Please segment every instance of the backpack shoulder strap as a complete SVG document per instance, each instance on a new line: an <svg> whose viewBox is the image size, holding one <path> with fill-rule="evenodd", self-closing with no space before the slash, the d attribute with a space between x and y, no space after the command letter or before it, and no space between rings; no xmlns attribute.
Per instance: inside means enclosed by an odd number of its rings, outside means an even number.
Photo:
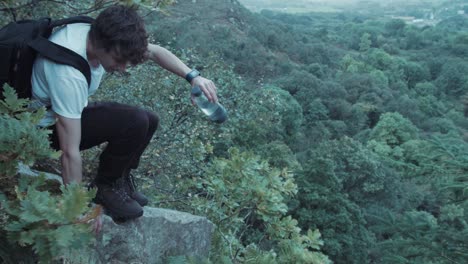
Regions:
<svg viewBox="0 0 468 264"><path fill-rule="evenodd" d="M61 26L66 24L81 23L87 23L91 24L94 20L92 17L84 16L75 16L73 17L72 17L61 19L51 21L50 25L52 28L55 27Z"/></svg>
<svg viewBox="0 0 468 264"><path fill-rule="evenodd" d="M84 58L73 51L62 46L56 44L43 37L37 37L28 43L29 46L44 57L54 62L71 66L79 70L85 77L89 86L91 82L91 73L90 68L88 62ZM72 17L50 21L49 26L50 29L68 24L79 23L91 23L95 20L93 18L86 16L76 16Z"/></svg>
<svg viewBox="0 0 468 264"><path fill-rule="evenodd" d="M69 65L79 70L85 77L89 86L91 82L91 73L90 68L88 62L84 58L73 51L62 46L56 44L43 37L38 37L28 43L29 46L36 51L41 55L46 58L57 63Z"/></svg>

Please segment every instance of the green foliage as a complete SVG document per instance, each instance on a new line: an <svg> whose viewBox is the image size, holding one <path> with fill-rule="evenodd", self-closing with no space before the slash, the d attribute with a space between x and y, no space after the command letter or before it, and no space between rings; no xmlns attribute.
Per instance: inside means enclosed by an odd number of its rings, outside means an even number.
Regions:
<svg viewBox="0 0 468 264"><path fill-rule="evenodd" d="M293 70L290 74L280 77L276 79L274 84L278 87L282 88L284 90L288 91L290 94L295 95L302 90L306 90L310 92L314 92L318 90L322 84L318 78L312 74L308 72L300 70ZM303 98L297 97L301 101L307 98Z"/></svg>
<svg viewBox="0 0 468 264"><path fill-rule="evenodd" d="M454 59L447 62L443 65L439 76L436 81L436 85L442 89L442 91L448 95L455 96L459 96L463 94L466 90L468 83L468 79L464 73L468 70L468 66L465 62L458 59Z"/></svg>
<svg viewBox="0 0 468 264"><path fill-rule="evenodd" d="M242 106L243 114L239 121L237 134L234 139L236 143L245 146L254 147L263 145L276 140L280 140L285 142L289 145L294 144L300 133L300 128L303 122L303 111L301 105L287 92L275 86L267 86L252 92L245 100Z"/></svg>
<svg viewBox="0 0 468 264"><path fill-rule="evenodd" d="M377 70L373 70L369 74L374 85L378 87L383 90L384 89L388 88L389 82L388 78L383 71Z"/></svg>
<svg viewBox="0 0 468 264"><path fill-rule="evenodd" d="M353 73L357 73L366 72L370 70L370 67L363 62L355 59L349 53L342 58L340 65L341 63L341 69L345 72Z"/></svg>
<svg viewBox="0 0 468 264"><path fill-rule="evenodd" d="M361 14L341 13L288 15L269 11L253 15L235 1L179 1L164 12L154 12L170 1L73 1L3 1L9 8L0 19L1 25L14 18L50 16L57 18L79 13L94 15L109 3L138 4L147 21L151 41L165 45L191 67L198 68L217 85L220 101L229 111L229 121L221 126L207 122L203 115L190 105L189 87L184 81L150 65L133 67L128 78L107 77L94 100L113 100L140 106L160 114L161 126L142 159L137 174L144 192L153 196L154 205L194 211L207 216L219 225L211 258L214 263L248 262L253 263L304 263L308 251L316 253L317 243L309 244L296 228L319 229L325 243L322 248L336 263L465 263L467 194L466 143L462 136L468 128L459 99L468 86L465 74L467 68L466 19L451 14L460 3L424 3L424 7L391 6L393 14L427 16L426 7L438 18L452 16L436 25L417 28L402 20L387 20L378 4L368 13L360 6ZM23 138L15 137L24 125L8 118L18 113L12 111L0 120L12 130L0 136L20 142ZM285 193L284 178L290 171L297 172L298 196ZM299 223L287 216L288 205L293 208ZM184 257L175 257L169 260L176 263L190 260ZM2 148L1 159L10 161L15 156L5 155ZM0 185L13 187L11 176ZM227 150L234 146L242 151L231 155ZM34 156L25 153L24 162L29 164ZM12 110L21 103L9 100ZM88 160L94 159L98 150L92 150ZM344 136L359 138L362 145ZM313 232L311 241L320 241ZM28 144L15 151L28 150ZM35 124L36 117L25 117ZM244 149L259 155L245 154ZM278 173L273 167L285 169ZM234 161L244 164L236 167Z"/></svg>
<svg viewBox="0 0 468 264"><path fill-rule="evenodd" d="M426 120L420 126L424 131L436 133L440 133L444 134L451 133L454 131L458 131L458 129L456 125L455 125L453 121L447 118L442 118L434 117Z"/></svg>
<svg viewBox="0 0 468 264"><path fill-rule="evenodd" d="M152 25L154 38L178 50L183 49L184 61L204 68L204 75L214 78L221 95L221 102L228 104L232 119L220 129L203 123L178 96L186 91L178 81L155 70L148 71L147 77L139 81L132 79L120 83L119 89L111 90L107 99L123 94L123 99L161 113L163 124L157 138L146 154L153 167L141 167L142 171L153 177L158 184L165 178L173 185L169 191L183 195L173 199L187 201L183 208L191 208L194 199L199 214L207 215L223 227L224 223L231 228L217 234L214 260L219 263L228 263L237 257L236 261L273 263L278 258L267 250L278 245L269 241L260 219L243 218L249 210L239 212L240 220L232 223L225 215L236 216L234 196L241 196L239 192L253 187L233 187L241 184L236 176L222 177L217 173L203 169L204 163L230 156L225 152L231 146L251 150L271 165L299 169L299 196L281 200L295 206L295 214L304 229L319 228L325 240L324 250L340 263L392 263L417 261L406 254L385 254L385 247L371 247L373 243L391 242L393 230L381 232L386 227L369 218L370 212L388 212L393 222L405 226L403 245L412 243L410 224L419 226L415 232L424 242L430 239L423 234L432 230L457 230L463 235L462 212L466 212L466 205L462 203L458 207L448 201L464 199L466 193L462 149L456 151L452 145L463 146L457 133L455 141L444 141L443 147L437 151L427 136L436 133L464 132L460 104L453 100L465 87L462 71L467 64L452 57L463 55L463 36L449 37L456 29L446 25L417 29L401 20L390 20L380 17L346 14L307 14L296 16L267 12L251 16L238 5L230 5L225 2L216 5L216 12L205 12L203 17L190 15L210 7L211 1L198 1L194 6L187 1L174 6L172 15L156 19ZM231 200L216 196L224 202L208 210L204 199L214 197L216 193L228 196ZM445 240L452 245L463 245L457 232L448 231ZM419 247L412 251L426 257L418 259L430 264L429 253L417 252L432 249ZM344 135L358 135L365 147L348 139L343 139ZM242 74L243 82L230 70L225 70L224 63L233 63L233 71ZM195 190L191 180L211 179ZM185 52L192 49L202 54L199 59ZM447 248L443 250L447 257L459 254ZM336 143L326 142L331 138L338 139ZM457 27L465 23L458 18ZM391 252L398 253L399 247L394 247ZM300 107L289 102L295 99ZM289 95L282 93L278 88L287 91ZM434 218L440 227L434 227ZM209 43L204 39L217 39ZM252 223L244 229L244 223ZM215 57L217 62L209 64Z"/></svg>
<svg viewBox="0 0 468 264"><path fill-rule="evenodd" d="M382 49L377 49L375 48L370 50L366 53L364 58L366 63L367 63L377 70L381 71L381 72L385 73L385 77L389 83L404 80L404 73L403 66L404 64L402 60L397 57L391 55ZM373 70L369 70L372 72Z"/></svg>
<svg viewBox="0 0 468 264"><path fill-rule="evenodd" d="M47 263L54 259L64 256L65 253L71 249L79 249L88 245L93 239L89 224L79 220L86 217L85 215L89 210L88 205L95 196L95 191L87 191L82 185L76 184L71 184L61 187L62 195L54 196L47 191L41 191L45 186L45 177L31 177L23 176L20 180L19 184L16 189L16 199L8 201L4 198L2 201L2 209L8 216L8 222L3 228L7 233L8 239L13 242L17 243L21 246L31 246L39 258L40 262Z"/></svg>
<svg viewBox="0 0 468 264"><path fill-rule="evenodd" d="M298 161L292 150L286 144L281 141L275 141L259 147L255 149L255 152L259 153L259 156L263 157L268 159L269 164L273 167L280 168L286 168L293 172L299 172L302 168L301 164Z"/></svg>
<svg viewBox="0 0 468 264"><path fill-rule="evenodd" d="M37 128L37 124L45 113L45 109L41 109L36 112L30 112L27 108L28 100L22 99L18 99L14 89L5 84L5 89L3 94L4 100L0 101L0 132L0 160L0 182L2 186L1 190L11 192L15 182L14 177L16 174L17 166L19 162L30 165L37 159L46 158L56 158L58 154L50 149L48 138L49 130Z"/></svg>
<svg viewBox="0 0 468 264"><path fill-rule="evenodd" d="M419 130L407 119L398 113L384 113L381 117L378 123L369 133L369 139L367 142L367 147L382 158L390 166L397 169L405 175L407 176L412 175L414 168L413 157L412 155L420 150L415 150L420 146L419 135Z"/></svg>
<svg viewBox="0 0 468 264"><path fill-rule="evenodd" d="M381 116L380 120L370 133L370 140L379 143L383 144L391 148L397 147L410 140L418 138L418 129L407 119L398 113L386 113Z"/></svg>
<svg viewBox="0 0 468 264"><path fill-rule="evenodd" d="M383 203L394 195L389 190L397 191L392 181L396 181L377 157L359 143L349 138L339 140L323 142L310 150L304 163L304 169L298 178L299 192L297 199L300 203L294 213L300 222L300 226L319 229L323 236L325 244L324 251L334 261L342 263L364 263L369 258L367 250L373 243L372 235L366 228L366 221L364 217L365 209L373 204Z"/></svg>
<svg viewBox="0 0 468 264"><path fill-rule="evenodd" d="M182 256L169 256L166 260L165 258L164 263L171 264L211 264L212 262L208 259L200 259L200 257Z"/></svg>
<svg viewBox="0 0 468 264"><path fill-rule="evenodd" d="M0 181L1 185L0 196L1 233L5 233L11 244L11 256L15 255L15 245L32 248L41 262L46 263L62 256L71 249L79 249L86 246L90 242L92 237L88 222L79 222L89 210L88 205L96 193L92 191L86 191L84 187L76 184L61 187L62 195L54 196L47 191L47 184L44 177L23 176L18 180L17 167L20 162L31 166L37 159L52 158L57 158L58 154L50 149L48 137L49 131L36 126L45 113L45 108L35 112L28 111L29 100L18 99L13 89L5 84L3 96L4 100L0 101L0 154ZM0 252L1 259L7 261L2 252ZM3 245L8 241L0 241Z"/></svg>
<svg viewBox="0 0 468 264"><path fill-rule="evenodd" d="M463 236L467 235L466 226L466 222L464 229L455 229L445 225L437 220L433 215L423 211L409 211L398 217L388 217L386 218L374 216L380 220L381 224L378 230L374 229L377 235L384 235L388 237L384 242L378 243L379 253L374 256L377 262L394 263L462 263L466 261L468 255L464 249L466 246L466 240Z"/></svg>
<svg viewBox="0 0 468 264"><path fill-rule="evenodd" d="M451 50L454 56L459 57L464 57L468 56L468 46L466 41L468 37L467 34L463 33L456 34L452 41L451 46Z"/></svg>
<svg viewBox="0 0 468 264"><path fill-rule="evenodd" d="M329 117L329 111L327 108L320 99L314 99L314 100L310 102L305 106L303 106L304 112L304 117L306 120L306 124L312 124L315 122L323 120L327 120Z"/></svg>
<svg viewBox="0 0 468 264"><path fill-rule="evenodd" d="M439 92L434 84L430 82L423 82L421 83L417 83L414 88L413 90L419 95L423 96L426 95L433 95L435 96L439 94Z"/></svg>
<svg viewBox="0 0 468 264"><path fill-rule="evenodd" d="M246 91L249 87L233 73L232 69L224 64L215 56L202 59L188 50L177 55L185 61L193 61L196 65L201 64L207 67L203 73L205 77L216 80L219 101L224 105L228 112L229 119L223 124L213 123L196 107L190 102L190 85L184 80L153 65L147 64L137 66L129 69L130 76L123 78L109 75L93 99L105 101L113 100L132 105L136 105L156 113L160 119L160 125L151 143L146 149L137 172L137 177L142 178L142 182L139 186L145 192L155 196L152 200L158 202L157 206L169 207L174 208L175 204L164 201L180 201L183 196L180 210L191 210L186 201L192 186L182 185L178 179L200 175L203 164L216 156L225 156L227 148L233 145L233 138L238 136L237 126L242 126L242 121L246 116L240 107L252 101L253 97L249 96ZM94 161L99 149L88 155L89 162ZM155 184L163 191L157 191L153 189Z"/></svg>
<svg viewBox="0 0 468 264"><path fill-rule="evenodd" d="M403 76L404 80L406 80L407 84L410 89L414 88L417 83L422 82L429 80L429 69L423 65L417 64L419 63L410 62L406 62L403 66Z"/></svg>
<svg viewBox="0 0 468 264"><path fill-rule="evenodd" d="M370 34L366 33L364 33L361 37L360 43L359 46L359 51L364 52L370 49L371 45Z"/></svg>
<svg viewBox="0 0 468 264"><path fill-rule="evenodd" d="M301 230L297 225L297 221L286 214L288 210L285 199L293 195L298 191L292 175L285 170L279 170L271 167L257 156L247 152L242 153L235 149L230 149L230 159L215 159L212 165L201 178L194 179L199 189L206 192L196 196L193 202L198 212L206 215L217 227L214 249L211 257L214 262L219 263L227 256L234 262L257 263L328 263L327 258L318 251L322 244L319 231L309 231L305 234L301 234Z"/></svg>
<svg viewBox="0 0 468 264"><path fill-rule="evenodd" d="M369 151L360 143L350 138L345 137L339 140L327 141L323 142L308 153L309 160L307 160L303 175L299 178L301 184L318 184L324 186L332 192L345 192L353 202L362 203L384 190L386 182L384 165L380 161L378 157Z"/></svg>
<svg viewBox="0 0 468 264"><path fill-rule="evenodd" d="M155 174L162 170L162 176L170 176L178 180L172 187L178 194L187 195L191 206L183 207L192 211L196 200L204 195L193 195L205 189L194 190L192 187L200 183L200 177L208 177L213 183L211 188L205 187L211 192L221 195L232 193L231 199L222 200L234 203L249 202L251 197L239 193L245 185L259 188L265 197L258 201L259 207L266 211L263 217L274 213L277 223L273 230L286 229L282 235L286 237L275 241L285 240L281 247L286 252L293 251L293 253L275 253L279 256L273 258L285 264L294 257L309 262L316 258L324 258L321 254L307 254L308 243L316 233L310 235L311 239L304 235L300 236L303 242L288 242L288 233L296 234L295 222L286 218L280 222L280 216L287 211L286 201L287 197L283 198L276 192L269 193L270 189L285 189L292 179L284 187L279 183L274 182L268 186L268 181L257 184L249 181L248 177L242 179L243 185L227 174L225 180L228 188L219 182L220 175L205 172L202 166L206 160L216 159L215 154L225 155L222 146L229 146L231 140L250 142L245 139L246 135L261 136L261 143L244 145L247 148L260 147L254 151L270 159L270 163L280 166L289 166L289 169L296 170L299 166L290 148L281 141L274 141L270 136L281 138L288 135L288 131L296 131L300 124L302 114L299 106L289 94L274 87L268 87L251 94L247 92L250 87L244 87L231 70L211 60L204 75L216 79L221 103L228 109L230 119L221 126L207 122L204 116L195 108L190 105L188 95L189 88L186 83L148 65L136 67L129 72L139 71L136 79L133 74L125 79L109 78L97 95L102 101L118 97L120 101L132 104L139 104L160 114L161 124L156 141L147 148L146 155L139 169L142 173ZM224 237L218 236L219 249L212 251L216 253L216 263L232 260ZM254 242L261 241L261 233L265 232L266 224L262 224L262 228L256 228L252 238L245 238L240 230L234 238L239 236L243 239L240 248L250 245L255 248ZM229 218L224 221L229 228L235 228L246 212L240 211L236 217L233 211L232 222ZM256 254L242 257L246 260L255 255L256 260L262 255L269 260L274 255L262 247ZM208 216L210 220L219 219L219 213L207 211L201 207L196 213ZM268 133L266 137L249 130L245 126L251 122L253 128ZM185 59L199 60L188 52L180 56ZM159 194L162 198L181 200L180 196L173 197L169 195ZM274 171L272 179L282 179ZM158 176L154 178L160 183L165 177ZM253 223L253 219L242 225L247 227ZM225 205L232 209L236 207L230 203ZM239 240L227 240L236 245ZM261 163L261 167L268 167L267 163ZM263 212L256 207L258 215ZM266 127L258 127L259 122ZM286 160L283 155L291 155ZM262 142L269 142L265 145L261 145ZM284 174L289 175L285 168ZM144 189L149 185L143 184ZM273 134L276 130L280 134ZM260 176L254 178L259 181Z"/></svg>
<svg viewBox="0 0 468 264"><path fill-rule="evenodd" d="M379 242L376 253L381 261L399 261L403 263L427 263L431 261L438 263L463 263L468 256L463 249L466 245L466 234L468 227L465 212L467 205L467 180L465 176L467 145L459 136L454 133L434 136L427 140L411 140L402 145L402 160L398 163L393 163L394 167L400 168L404 175L409 176L423 188L414 186L410 189L413 194L420 195L423 199L416 203L417 211L410 210L401 214L391 213L389 217L379 218L375 215L371 216L380 220L370 228L378 237L382 236L387 238Z"/></svg>
<svg viewBox="0 0 468 264"><path fill-rule="evenodd" d="M146 15L156 11L157 12L164 13L167 7L174 4L176 0L111 0L107 1L97 0L86 0L69 2L65 1L31 0L5 0L1 2L0 9L0 26L4 25L12 21L16 21L24 19L35 19L41 17L51 17L52 19L56 19L79 15L88 15L94 17L96 17L99 12L110 6L118 4L136 6L140 12Z"/></svg>
<svg viewBox="0 0 468 264"><path fill-rule="evenodd" d="M385 26L386 33L393 36L398 36L403 34L403 29L404 29L406 24L405 23L403 20L399 19L392 19L392 20L386 23Z"/></svg>

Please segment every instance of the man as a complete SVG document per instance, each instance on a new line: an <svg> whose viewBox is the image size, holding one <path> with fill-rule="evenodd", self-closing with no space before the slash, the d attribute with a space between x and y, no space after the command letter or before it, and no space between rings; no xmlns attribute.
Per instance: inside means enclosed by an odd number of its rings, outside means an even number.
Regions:
<svg viewBox="0 0 468 264"><path fill-rule="evenodd" d="M51 143L53 148L61 150L62 176L64 184L82 181L82 163L80 151L108 141L107 147L101 155L98 171L94 182L97 189L96 202L103 205L112 216L121 219L131 219L143 215L142 207L148 202L145 196L135 190L129 180L124 181L125 184L117 184L121 178L128 179L130 170L137 168L140 157L158 126L159 120L155 114L137 107L111 102L100 102L88 104L88 97L94 93L98 87L104 72L124 72L128 65L135 65L148 60L154 61L163 68L188 80L192 86L199 86L210 101L217 101L216 88L213 82L200 76L196 70L191 70L172 53L161 47L147 42L147 34L142 20L133 8L117 5L102 11L91 25L82 23L68 25L53 34L50 40L79 54L88 61L91 71L91 82L89 86L85 77L80 71L70 66L55 63L40 57L34 63L32 78L33 106L46 106L51 108L39 125L52 128Z"/></svg>

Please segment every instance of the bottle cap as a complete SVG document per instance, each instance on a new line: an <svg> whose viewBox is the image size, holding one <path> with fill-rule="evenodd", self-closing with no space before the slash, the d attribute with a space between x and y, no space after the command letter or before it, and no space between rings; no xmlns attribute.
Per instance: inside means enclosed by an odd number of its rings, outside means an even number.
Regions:
<svg viewBox="0 0 468 264"><path fill-rule="evenodd" d="M197 86L194 86L191 91L191 94L196 97L200 96L202 93L201 89Z"/></svg>
<svg viewBox="0 0 468 264"><path fill-rule="evenodd" d="M220 107L222 110L222 112L221 113L217 115L215 120L212 121L215 121L217 123L222 123L226 121L228 119L227 112L224 107L220 105Z"/></svg>

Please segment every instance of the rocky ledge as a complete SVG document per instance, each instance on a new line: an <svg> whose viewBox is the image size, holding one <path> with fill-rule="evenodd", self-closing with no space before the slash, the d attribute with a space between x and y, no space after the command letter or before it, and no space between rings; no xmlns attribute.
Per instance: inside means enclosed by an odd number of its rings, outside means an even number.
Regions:
<svg viewBox="0 0 468 264"><path fill-rule="evenodd" d="M190 256L202 259L208 256L211 243L211 237L214 225L204 217L196 216L186 213L172 210L157 208L145 207L144 215L138 219L119 224L114 223L110 217L105 216L103 229L97 238L96 244L93 250L91 250L85 263L167 263L167 258L173 256Z"/></svg>

